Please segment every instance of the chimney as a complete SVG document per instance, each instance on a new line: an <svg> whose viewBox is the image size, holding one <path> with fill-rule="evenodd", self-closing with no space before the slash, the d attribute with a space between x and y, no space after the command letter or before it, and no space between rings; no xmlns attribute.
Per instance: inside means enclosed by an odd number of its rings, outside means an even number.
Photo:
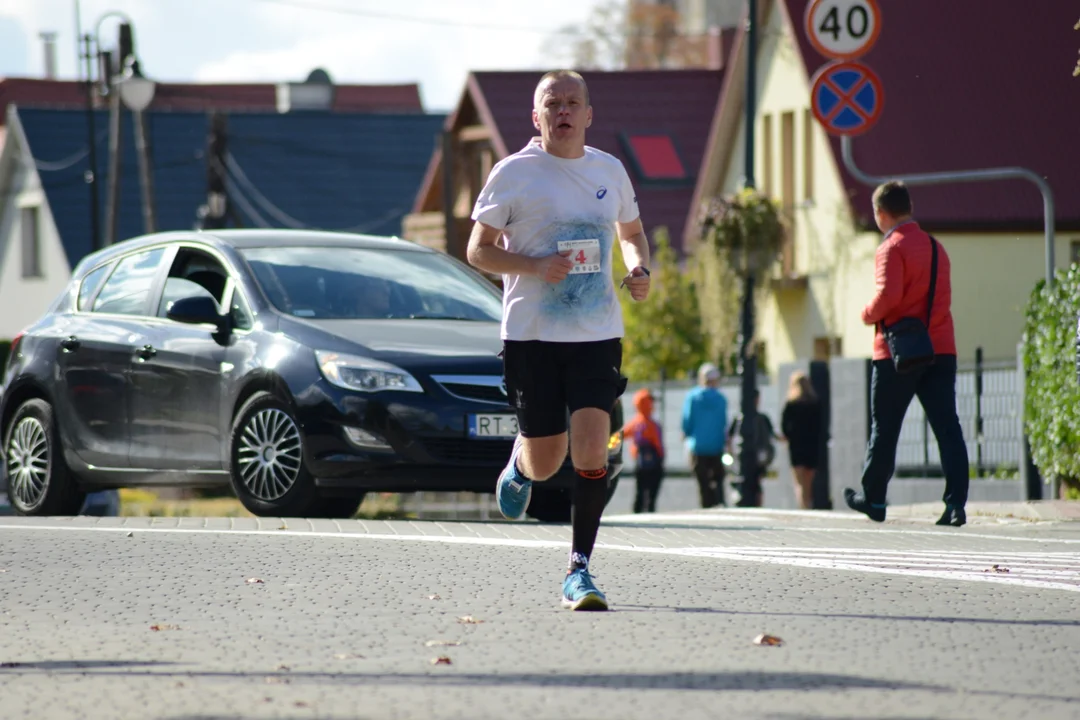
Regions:
<svg viewBox="0 0 1080 720"><path fill-rule="evenodd" d="M321 68L317 68L310 73L305 81L301 83L290 82L277 84L276 101L278 113L284 113L303 111L332 111L336 91L328 73Z"/></svg>
<svg viewBox="0 0 1080 720"><path fill-rule="evenodd" d="M721 29L717 26L709 26L706 38L706 60L707 68L713 70L723 70L725 62L725 56Z"/></svg>
<svg viewBox="0 0 1080 720"><path fill-rule="evenodd" d="M44 56L44 75L47 80L56 80L56 39L57 33L53 31L39 32L40 37L43 42Z"/></svg>

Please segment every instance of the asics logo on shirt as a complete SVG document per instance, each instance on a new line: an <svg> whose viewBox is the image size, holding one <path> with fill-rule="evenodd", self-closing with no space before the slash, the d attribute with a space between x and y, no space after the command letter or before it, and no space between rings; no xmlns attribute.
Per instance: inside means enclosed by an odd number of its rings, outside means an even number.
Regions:
<svg viewBox="0 0 1080 720"><path fill-rule="evenodd" d="M600 186L596 193L597 199L603 199L607 193L607 188L603 186Z"/></svg>

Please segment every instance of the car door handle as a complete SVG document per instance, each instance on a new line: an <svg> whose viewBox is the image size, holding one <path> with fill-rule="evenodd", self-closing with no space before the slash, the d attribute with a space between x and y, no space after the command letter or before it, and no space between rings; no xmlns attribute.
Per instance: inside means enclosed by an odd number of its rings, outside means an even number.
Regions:
<svg viewBox="0 0 1080 720"><path fill-rule="evenodd" d="M151 345L147 344L137 350L135 355L142 360L149 360L154 357L157 353L156 349Z"/></svg>
<svg viewBox="0 0 1080 720"><path fill-rule="evenodd" d="M81 343L76 336L70 336L60 341L60 346L63 352L73 352L79 349Z"/></svg>

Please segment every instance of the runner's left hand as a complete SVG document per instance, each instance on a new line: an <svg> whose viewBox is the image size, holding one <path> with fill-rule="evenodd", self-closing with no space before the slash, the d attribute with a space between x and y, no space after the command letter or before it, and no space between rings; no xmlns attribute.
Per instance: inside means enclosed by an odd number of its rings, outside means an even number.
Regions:
<svg viewBox="0 0 1080 720"><path fill-rule="evenodd" d="M649 293L651 277L645 273L642 268L638 267L633 269L623 280L623 285L629 289L632 298L636 301L642 301L646 299Z"/></svg>

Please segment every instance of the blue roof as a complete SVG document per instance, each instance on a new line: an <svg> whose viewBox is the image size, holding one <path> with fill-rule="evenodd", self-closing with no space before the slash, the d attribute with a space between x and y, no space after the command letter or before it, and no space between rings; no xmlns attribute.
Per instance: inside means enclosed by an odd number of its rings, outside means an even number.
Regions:
<svg viewBox="0 0 1080 720"><path fill-rule="evenodd" d="M244 227L310 228L387 235L400 234L403 217L409 213L446 118L442 114L238 113L228 115L229 193ZM92 250L90 191L86 182L88 122L85 111L19 108L18 112L71 267ZM208 113L156 112L147 114L158 231L195 228L198 207L206 202L206 146L209 130ZM131 113L122 113L122 147L117 241L144 234L141 193ZM108 112L97 111L95 121L101 235L103 243L108 181Z"/></svg>

